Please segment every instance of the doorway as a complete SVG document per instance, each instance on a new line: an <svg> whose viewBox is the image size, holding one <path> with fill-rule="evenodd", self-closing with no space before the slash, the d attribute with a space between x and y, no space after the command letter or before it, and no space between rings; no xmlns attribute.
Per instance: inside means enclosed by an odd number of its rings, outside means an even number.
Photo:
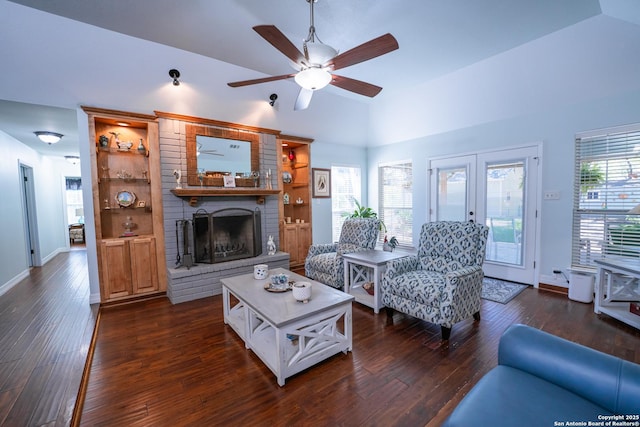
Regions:
<svg viewBox="0 0 640 427"><path fill-rule="evenodd" d="M65 177L65 196L66 214L68 229L70 247L73 249L79 242L82 246L86 244L85 233L84 214L82 194L82 181L80 177Z"/></svg>
<svg viewBox="0 0 640 427"><path fill-rule="evenodd" d="M23 184L22 189L23 219L24 224L26 255L28 267L41 266L42 264L38 248L38 241L37 222L33 173L33 168L20 162L19 166L21 179Z"/></svg>
<svg viewBox="0 0 640 427"><path fill-rule="evenodd" d="M526 147L429 160L430 178L429 216L431 221L445 220L466 221L476 221L487 225L490 229L487 243L485 261L483 269L487 276L521 283L534 284L535 279L535 255L536 251L539 150L538 146Z"/></svg>

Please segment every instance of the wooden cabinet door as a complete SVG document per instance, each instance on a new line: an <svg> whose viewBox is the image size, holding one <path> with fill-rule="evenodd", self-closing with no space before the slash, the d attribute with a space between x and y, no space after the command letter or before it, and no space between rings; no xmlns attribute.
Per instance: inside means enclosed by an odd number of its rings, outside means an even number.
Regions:
<svg viewBox="0 0 640 427"><path fill-rule="evenodd" d="M102 280L103 299L106 300L128 296L132 294L131 281L131 271L129 250L129 246L126 240L116 239L111 240L103 240L100 245L100 273Z"/></svg>
<svg viewBox="0 0 640 427"><path fill-rule="evenodd" d="M293 267L303 265L305 261L311 241L311 226L307 223L302 224L285 224L283 236L283 251L290 253L290 266Z"/></svg>
<svg viewBox="0 0 640 427"><path fill-rule="evenodd" d="M158 285L157 262L155 238L151 237L146 237L142 238L136 238L129 241L131 260L131 272L132 288L133 294L138 294L158 291L159 287Z"/></svg>
<svg viewBox="0 0 640 427"><path fill-rule="evenodd" d="M298 224L298 251L300 263L304 263L312 240L311 231L311 227L309 223Z"/></svg>
<svg viewBox="0 0 640 427"><path fill-rule="evenodd" d="M296 224L287 224L284 226L283 239L283 251L290 253L290 265L295 265L299 263L298 257L297 242L297 231Z"/></svg>

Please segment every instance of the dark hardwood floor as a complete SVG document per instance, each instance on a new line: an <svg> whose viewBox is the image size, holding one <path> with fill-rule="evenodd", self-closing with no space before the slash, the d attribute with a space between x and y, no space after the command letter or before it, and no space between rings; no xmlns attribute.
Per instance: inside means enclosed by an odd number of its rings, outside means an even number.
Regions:
<svg viewBox="0 0 640 427"><path fill-rule="evenodd" d="M566 296L529 288L507 305L483 301L482 319L478 324L470 320L455 325L449 343L442 345L439 327L396 313L391 324L384 312L376 315L369 309L354 302L353 319L353 352L336 356L287 380L285 387L279 387L274 376L222 320L222 301L220 296L174 305L162 298L129 305L103 309L81 422L85 426L118 425L136 426L281 425L408 426L439 425L481 376L496 365L498 340L503 331L512 323L524 323L640 364L640 332L608 317L594 315L592 305L571 301Z"/></svg>
<svg viewBox="0 0 640 427"><path fill-rule="evenodd" d="M353 312L354 352L338 355L287 380L285 387L278 387L273 375L222 320L222 297L218 296L172 306L165 297L102 309L94 354L79 422L87 426L329 425L414 426L438 426L482 375L496 364L499 335L512 323L524 323L640 364L640 332L608 317L594 315L592 305L575 302L562 295L529 288L507 305L483 301L481 323L466 321L454 326L449 344L441 344L439 327L396 313L391 324L384 313L375 316L370 309L355 303ZM97 308L89 306L85 251L73 251L57 256L43 267L31 270L30 276L0 298L0 423L4 426L58 426L69 425L97 315Z"/></svg>
<svg viewBox="0 0 640 427"><path fill-rule="evenodd" d="M4 426L65 426L69 425L75 405L98 309L89 305L89 288L85 249L76 246L68 253L59 254L42 267L31 269L29 276L0 297L0 424Z"/></svg>

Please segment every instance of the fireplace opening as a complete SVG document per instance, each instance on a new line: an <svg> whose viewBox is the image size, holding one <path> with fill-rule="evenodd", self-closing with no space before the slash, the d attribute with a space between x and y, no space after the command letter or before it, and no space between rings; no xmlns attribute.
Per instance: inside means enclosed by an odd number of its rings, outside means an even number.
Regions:
<svg viewBox="0 0 640 427"><path fill-rule="evenodd" d="M258 256L262 251L261 215L258 209L254 211L238 208L228 208L209 213L199 211L193 214L194 250L195 262L208 263L217 263Z"/></svg>

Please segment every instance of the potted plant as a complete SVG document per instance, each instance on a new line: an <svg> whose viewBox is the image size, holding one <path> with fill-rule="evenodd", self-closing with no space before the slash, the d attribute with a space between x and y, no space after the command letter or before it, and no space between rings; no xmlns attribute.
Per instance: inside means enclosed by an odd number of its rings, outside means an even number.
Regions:
<svg viewBox="0 0 640 427"><path fill-rule="evenodd" d="M394 236L393 236L389 239L388 240L386 235L385 234L383 245L383 249L384 251L393 252L393 251L398 244L398 239Z"/></svg>
<svg viewBox="0 0 640 427"><path fill-rule="evenodd" d="M349 218L378 218L377 213L370 207L365 207L361 205L355 198L354 201L356 208L351 214L345 214ZM380 219L380 231L387 231L386 227L383 221Z"/></svg>

